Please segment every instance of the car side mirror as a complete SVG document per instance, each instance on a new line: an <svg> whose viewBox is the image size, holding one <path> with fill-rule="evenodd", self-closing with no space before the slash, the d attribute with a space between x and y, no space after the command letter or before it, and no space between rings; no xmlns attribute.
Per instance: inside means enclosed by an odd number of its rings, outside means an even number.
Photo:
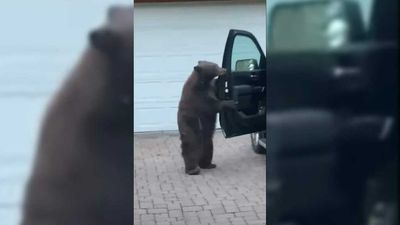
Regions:
<svg viewBox="0 0 400 225"><path fill-rule="evenodd" d="M321 1L310 0L306 1L277 4L271 11L271 22L268 31L268 46L269 50L289 51L306 50L321 50L341 47L349 43L361 41L365 39L365 28L362 20L361 11L357 2L353 1L337 1L335 0Z"/></svg>
<svg viewBox="0 0 400 225"><path fill-rule="evenodd" d="M240 60L237 60L236 63L235 67L235 71L251 71L257 69L258 69L258 64L256 59L244 59Z"/></svg>

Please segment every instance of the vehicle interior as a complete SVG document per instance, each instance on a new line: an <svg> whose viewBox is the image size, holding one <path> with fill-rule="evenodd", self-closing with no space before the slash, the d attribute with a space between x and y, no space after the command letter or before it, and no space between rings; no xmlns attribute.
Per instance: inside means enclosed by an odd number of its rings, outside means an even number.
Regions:
<svg viewBox="0 0 400 225"><path fill-rule="evenodd" d="M397 224L397 173L398 141L397 137L398 45L397 27L398 1L372 1L369 24L364 26L359 5L356 1L317 1L313 0L277 4L272 11L268 32L266 104L267 110L267 203L268 224L297 224L302 225L321 224L377 224Z"/></svg>

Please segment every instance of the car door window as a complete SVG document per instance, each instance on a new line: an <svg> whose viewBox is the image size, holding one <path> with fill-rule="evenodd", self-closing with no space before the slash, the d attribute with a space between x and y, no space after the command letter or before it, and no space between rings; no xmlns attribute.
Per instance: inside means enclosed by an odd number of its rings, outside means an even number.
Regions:
<svg viewBox="0 0 400 225"><path fill-rule="evenodd" d="M237 35L234 41L232 52L231 65L231 71L233 72L246 71L250 71L259 69L261 54L253 40L248 37L241 35Z"/></svg>
<svg viewBox="0 0 400 225"><path fill-rule="evenodd" d="M317 2L303 7L304 5L294 4L289 7L277 7L272 18L274 22L271 32L271 48L275 49L284 50L316 49L320 49L325 47L324 26L325 22L323 18L325 18L325 8L328 3L324 2Z"/></svg>
<svg viewBox="0 0 400 225"><path fill-rule="evenodd" d="M283 4L277 5L272 13L271 17L269 45L270 50L279 51L320 51L339 48L358 41L364 40L365 28L365 21L362 21L361 11L359 6L355 1L345 5L342 1L308 1L304 3Z"/></svg>

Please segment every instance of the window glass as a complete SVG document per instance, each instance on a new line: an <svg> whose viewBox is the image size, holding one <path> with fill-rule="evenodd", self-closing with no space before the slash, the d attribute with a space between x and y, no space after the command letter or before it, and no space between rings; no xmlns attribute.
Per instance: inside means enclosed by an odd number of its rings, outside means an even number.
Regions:
<svg viewBox="0 0 400 225"><path fill-rule="evenodd" d="M231 71L248 71L256 69L258 69L260 62L261 54L253 40L246 36L239 35L235 37L232 52L231 67Z"/></svg>

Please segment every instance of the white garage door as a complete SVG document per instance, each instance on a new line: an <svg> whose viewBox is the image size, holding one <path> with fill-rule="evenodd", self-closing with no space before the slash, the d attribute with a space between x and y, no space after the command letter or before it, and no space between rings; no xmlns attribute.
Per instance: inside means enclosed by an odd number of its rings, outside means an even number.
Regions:
<svg viewBox="0 0 400 225"><path fill-rule="evenodd" d="M241 29L250 31L256 36L261 45L265 50L265 31L266 27L265 10L265 3L211 3L183 3L135 4L134 67L134 132L169 130L177 130L176 117L177 107L181 92L182 85L198 60L208 60L221 64L225 43L229 29Z"/></svg>

